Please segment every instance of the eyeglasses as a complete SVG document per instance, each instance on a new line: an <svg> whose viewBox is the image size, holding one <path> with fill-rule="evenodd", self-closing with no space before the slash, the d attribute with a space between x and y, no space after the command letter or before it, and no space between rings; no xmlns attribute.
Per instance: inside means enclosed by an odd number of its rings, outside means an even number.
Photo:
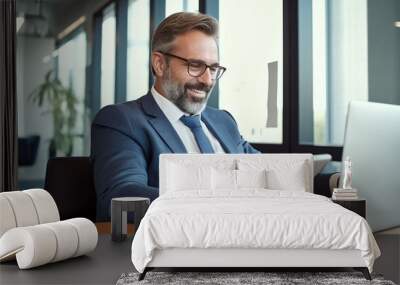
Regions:
<svg viewBox="0 0 400 285"><path fill-rule="evenodd" d="M199 77L203 75L207 68L209 68L212 79L212 80L216 80L220 79L223 74L226 70L226 68L222 66L216 65L218 64L212 65L207 65L204 61L198 60L185 59L185 58L172 54L168 53L160 52L161 54L175 58L179 59L186 62L187 66L187 71L190 76L195 77Z"/></svg>

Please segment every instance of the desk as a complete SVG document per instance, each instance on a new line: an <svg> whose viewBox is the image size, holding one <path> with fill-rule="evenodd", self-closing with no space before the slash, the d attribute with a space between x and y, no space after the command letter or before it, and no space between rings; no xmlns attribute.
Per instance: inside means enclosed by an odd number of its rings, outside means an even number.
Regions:
<svg viewBox="0 0 400 285"><path fill-rule="evenodd" d="M4 263L0 264L0 285L17 284L109 284L115 284L122 273L135 271L130 257L131 253L132 236L123 242L116 243L111 241L111 234L100 234L97 247L94 251L87 255L50 264L27 270L19 270L16 261Z"/></svg>

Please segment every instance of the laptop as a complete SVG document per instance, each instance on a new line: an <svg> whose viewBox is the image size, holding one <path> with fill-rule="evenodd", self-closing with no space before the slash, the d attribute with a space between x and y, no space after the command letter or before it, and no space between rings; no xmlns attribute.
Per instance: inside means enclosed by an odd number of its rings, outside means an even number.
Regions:
<svg viewBox="0 0 400 285"><path fill-rule="evenodd" d="M357 101L353 101L349 104L346 122L343 151L342 162L349 155L352 161L352 187L358 189L359 196L366 199L367 203L366 211L367 213L367 220L374 232L397 227L400 227L400 106L396 105Z"/></svg>

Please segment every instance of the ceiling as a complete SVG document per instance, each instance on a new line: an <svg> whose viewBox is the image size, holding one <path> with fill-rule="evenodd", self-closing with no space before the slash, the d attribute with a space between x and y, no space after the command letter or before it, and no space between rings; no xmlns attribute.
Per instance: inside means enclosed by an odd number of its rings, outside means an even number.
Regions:
<svg viewBox="0 0 400 285"><path fill-rule="evenodd" d="M76 10L83 6L89 0L44 0L40 1L36 0L16 0L16 12L17 16L24 16L25 21L19 34L34 36L38 36L53 37L59 32L61 26L63 26L66 18L71 13L76 14ZM44 20L45 24L40 23L39 10L39 5ZM38 24L43 32L38 33L36 32L37 28L35 26ZM44 24L46 27L42 28Z"/></svg>

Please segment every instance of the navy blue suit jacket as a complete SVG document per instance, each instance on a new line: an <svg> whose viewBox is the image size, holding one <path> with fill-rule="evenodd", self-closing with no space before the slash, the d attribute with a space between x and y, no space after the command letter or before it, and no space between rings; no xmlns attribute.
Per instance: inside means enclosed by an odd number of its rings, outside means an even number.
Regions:
<svg viewBox="0 0 400 285"><path fill-rule="evenodd" d="M148 94L136 100L120 104L106 106L98 112L92 124L91 143L91 156L94 169L94 179L97 196L97 215L99 220L107 220L110 216L110 204L111 198L125 196L137 196L148 197L152 200L158 197L159 173L159 154L164 153L187 153L185 147L177 133L155 101L150 92ZM236 122L228 112L206 107L200 116L202 120L224 149L226 153L259 153L252 146L241 137Z"/></svg>

